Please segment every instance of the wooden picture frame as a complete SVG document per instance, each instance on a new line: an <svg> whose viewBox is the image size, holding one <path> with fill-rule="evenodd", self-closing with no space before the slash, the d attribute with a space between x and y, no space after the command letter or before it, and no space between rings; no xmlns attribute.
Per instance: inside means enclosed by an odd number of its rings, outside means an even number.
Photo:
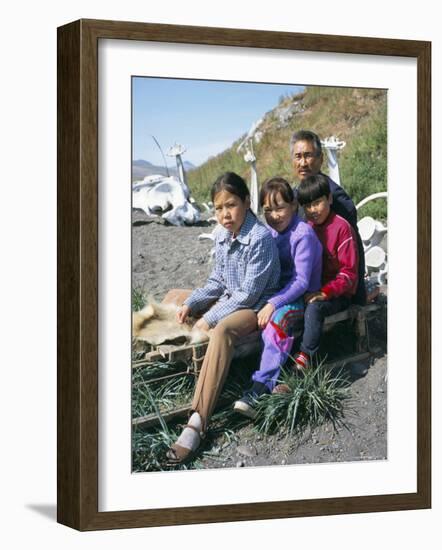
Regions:
<svg viewBox="0 0 442 550"><path fill-rule="evenodd" d="M431 271L431 48L430 42L277 32L91 20L80 20L58 28L58 374L58 461L58 522L80 530L89 530L280 518L427 508L431 506ZM417 60L417 164L417 183L419 191L416 198L418 218L417 253L418 295L417 342L418 367L417 386L417 492L410 493L205 506L100 512L98 506L98 251L98 45L99 39L148 41L288 50L409 57Z"/></svg>

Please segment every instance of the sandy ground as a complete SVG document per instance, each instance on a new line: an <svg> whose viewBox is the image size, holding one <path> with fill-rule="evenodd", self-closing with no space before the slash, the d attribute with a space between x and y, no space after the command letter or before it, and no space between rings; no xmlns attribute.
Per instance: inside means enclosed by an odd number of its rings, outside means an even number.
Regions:
<svg viewBox="0 0 442 550"><path fill-rule="evenodd" d="M213 244L210 239L198 240L198 236L203 233L210 233L215 225L202 221L198 226L178 227L167 225L160 220L153 218L148 218L142 211L136 210L133 216L132 249L132 270L133 288L141 289L160 301L170 288L187 288L192 289L204 284L212 266L209 262L210 254Z"/></svg>
<svg viewBox="0 0 442 550"><path fill-rule="evenodd" d="M351 395L345 419L348 427L335 431L331 425L324 425L319 429L305 432L301 438L288 439L277 436L263 436L256 433L251 423L235 430L236 439L228 442L222 438L209 438L206 447L207 451L199 461L202 467L237 467L301 463L342 462L361 460L381 460L387 458L387 378L386 327L384 318L377 318L370 325L371 344L376 348L376 355L367 362L349 365L351 380ZM210 232L213 227L206 222L190 227L175 227L147 218L141 211L134 211L132 248L133 270L133 287L143 291L161 300L169 288L194 288L203 284L212 267L210 256L212 240L198 240L198 235Z"/></svg>

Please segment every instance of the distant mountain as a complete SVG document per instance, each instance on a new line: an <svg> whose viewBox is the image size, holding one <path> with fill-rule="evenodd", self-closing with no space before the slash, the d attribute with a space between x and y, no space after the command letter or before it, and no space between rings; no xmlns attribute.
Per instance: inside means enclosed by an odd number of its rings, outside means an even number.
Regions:
<svg viewBox="0 0 442 550"><path fill-rule="evenodd" d="M132 161L132 181L142 180L144 177L155 174L159 174L167 176L167 171L165 166L161 166L155 165L147 161L142 159ZM192 163L188 161L184 161L184 167L186 172L190 172L196 168ZM177 176L177 172L175 163L168 165L169 175Z"/></svg>
<svg viewBox="0 0 442 550"><path fill-rule="evenodd" d="M154 166L153 164L145 160L141 159L133 161L133 165L143 167L150 167Z"/></svg>

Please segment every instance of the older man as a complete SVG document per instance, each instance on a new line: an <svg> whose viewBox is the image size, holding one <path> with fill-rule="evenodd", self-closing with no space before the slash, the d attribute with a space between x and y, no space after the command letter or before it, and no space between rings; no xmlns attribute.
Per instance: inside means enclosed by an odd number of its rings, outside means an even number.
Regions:
<svg viewBox="0 0 442 550"><path fill-rule="evenodd" d="M313 176L321 172L321 168L323 161L323 153L320 139L314 132L307 130L301 130L294 133L291 139L290 147L294 171L297 178L301 181L309 176ZM344 189L327 176L333 200L331 207L335 213L347 220L354 229L356 233L359 257L358 276L358 287L355 295L353 299L354 303L362 305L366 304L366 293L364 281L365 271L365 261L363 245L357 226L357 214L355 206L353 202Z"/></svg>

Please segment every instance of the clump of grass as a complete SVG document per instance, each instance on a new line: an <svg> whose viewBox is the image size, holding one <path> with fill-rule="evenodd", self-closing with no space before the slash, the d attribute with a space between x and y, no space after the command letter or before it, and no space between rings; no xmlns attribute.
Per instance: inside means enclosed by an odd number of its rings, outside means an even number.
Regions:
<svg viewBox="0 0 442 550"><path fill-rule="evenodd" d="M276 433L289 436L299 434L309 427L313 429L327 421L331 421L335 427L344 424L344 409L349 398L350 381L343 371L331 371L321 363L299 377L285 371L281 378L281 383L287 384L290 390L289 394L275 394L262 396L257 402L256 406L258 414L255 424L257 430L265 435ZM153 471L171 469L165 458L167 449L175 442L182 430L182 426L175 423L166 423L162 417L162 412L190 403L194 390L195 380L193 376L184 374L157 382L151 379L176 373L181 365L174 363L160 363L137 369L133 376L133 417L156 414L159 420L159 427L146 429L134 428L132 444L133 471ZM208 436L208 450L202 448L199 457L209 456L213 459L224 460L221 450L235 439L237 431L251 421L234 413L231 407L232 401L241 395L243 389L247 384L251 365L242 362L238 368L232 368L227 379L219 400L220 405L211 420ZM197 459L188 465L173 466L174 469L199 468L203 466ZM211 442L216 441L217 446L213 448Z"/></svg>
<svg viewBox="0 0 442 550"><path fill-rule="evenodd" d="M136 288L132 288L132 311L138 311L142 309L145 305L147 301L147 297L145 292L143 289L135 287Z"/></svg>
<svg viewBox="0 0 442 550"><path fill-rule="evenodd" d="M165 470L165 455L167 450L170 446L178 437L178 432L166 427L166 430L159 428L154 430L146 431L139 428L134 430L132 436L132 471L137 472Z"/></svg>
<svg viewBox="0 0 442 550"><path fill-rule="evenodd" d="M167 451L172 444L176 442L183 428L183 425L175 423L146 431L140 428L134 430L132 436L132 472L161 471L199 469L203 467L201 460L198 457L186 464L176 464L172 465L168 463L166 456ZM200 458L207 456L210 452L201 451Z"/></svg>
<svg viewBox="0 0 442 550"><path fill-rule="evenodd" d="M133 418L150 414L156 414L160 425L156 428L145 429L141 427L134 428L132 436L132 467L135 472L193 468L203 467L198 458L188 465L167 466L166 452L170 445L175 442L182 430L182 425L173 422L166 424L161 414L168 410L179 407L191 402L195 384L194 376L183 373L165 380L163 377L176 374L183 370L183 365L178 363L152 363L147 366L135 369L132 379L132 414ZM246 366L243 361L240 368L232 368L227 379L219 400L220 406L212 417L208 437L210 443L214 439L223 441L227 444L236 438L235 431L250 421L234 414L231 408L231 402L240 395L248 377ZM199 455L202 459L207 456L222 459L219 455L212 456L214 450L209 446L208 450L202 448ZM164 379L156 382L154 378Z"/></svg>
<svg viewBox="0 0 442 550"><path fill-rule="evenodd" d="M327 421L331 421L334 426L344 425L344 410L346 402L349 398L349 390L350 382L342 370L338 372L334 372L328 369L321 364L308 370L303 375L294 375L286 371L282 375L280 383L287 385L290 391L287 393L264 395L256 403L257 416L256 421L256 427L261 433L268 434L278 432L289 436L303 432L307 428L315 428Z"/></svg>
<svg viewBox="0 0 442 550"><path fill-rule="evenodd" d="M184 372L180 373L180 366L173 363L163 364L149 365L146 369L139 368L132 378L132 413L133 417L143 416L180 407L189 402L193 393L195 384L194 376ZM169 375L175 375L172 377L160 380L157 382L152 379Z"/></svg>
<svg viewBox="0 0 442 550"><path fill-rule="evenodd" d="M133 399L133 415L137 417L137 408L142 406L142 414L148 414L150 410L158 416L160 427L146 431L141 428L134 428L132 435L132 467L133 471L153 471L164 470L166 466L166 451L176 440L179 434L179 426L172 427L166 423L161 414L160 408L161 398L153 392L146 381L142 381L136 386L139 394L138 399ZM180 384L182 380L170 379ZM186 468L181 465L177 468ZM164 394L162 406L164 406Z"/></svg>
<svg viewBox="0 0 442 550"><path fill-rule="evenodd" d="M133 385L137 385L140 381L152 381L155 379L181 372L185 372L186 370L185 364L181 362L172 362L150 361L148 362L144 360L143 365L133 370L132 377L132 381Z"/></svg>

